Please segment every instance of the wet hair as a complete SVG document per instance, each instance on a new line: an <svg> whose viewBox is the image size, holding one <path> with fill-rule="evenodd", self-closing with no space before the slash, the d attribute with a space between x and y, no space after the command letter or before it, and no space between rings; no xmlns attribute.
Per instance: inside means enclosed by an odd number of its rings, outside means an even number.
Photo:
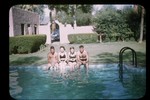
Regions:
<svg viewBox="0 0 150 100"><path fill-rule="evenodd" d="M70 47L70 51L72 49L74 49L74 47Z"/></svg>
<svg viewBox="0 0 150 100"><path fill-rule="evenodd" d="M65 47L64 46L60 46L60 50L62 47L65 51Z"/></svg>
<svg viewBox="0 0 150 100"><path fill-rule="evenodd" d="M80 45L79 48L84 48L84 46L82 45Z"/></svg>
<svg viewBox="0 0 150 100"><path fill-rule="evenodd" d="M55 49L54 46L51 46L50 49Z"/></svg>

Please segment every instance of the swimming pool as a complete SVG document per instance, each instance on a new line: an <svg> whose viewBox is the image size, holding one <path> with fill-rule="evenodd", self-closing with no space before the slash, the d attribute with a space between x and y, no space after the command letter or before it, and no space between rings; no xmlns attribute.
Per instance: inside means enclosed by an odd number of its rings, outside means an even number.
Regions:
<svg viewBox="0 0 150 100"><path fill-rule="evenodd" d="M59 70L47 70L49 71L42 70L42 66L18 66L14 67L14 66L10 67L9 72L9 91L11 96L16 99L133 99L133 98L137 99L142 97L145 95L146 87L146 69L144 68L131 68L127 66L125 68L124 73L124 77L123 82L120 81L119 76L118 68L118 64L98 64L96 65L91 65L90 64L88 72L82 65L80 70L76 69L75 69L74 73L69 70L65 70L67 71L63 74L60 74Z"/></svg>

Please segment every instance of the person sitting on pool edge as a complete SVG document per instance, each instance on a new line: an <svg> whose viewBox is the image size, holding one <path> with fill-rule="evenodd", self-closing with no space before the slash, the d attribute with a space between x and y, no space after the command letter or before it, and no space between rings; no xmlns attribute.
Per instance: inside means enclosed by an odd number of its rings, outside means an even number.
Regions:
<svg viewBox="0 0 150 100"><path fill-rule="evenodd" d="M50 48L50 52L48 54L48 68L46 69L50 69L52 66L54 68L55 66L57 70L58 66L58 56L56 52L55 53L55 49L54 46L51 46Z"/></svg>
<svg viewBox="0 0 150 100"><path fill-rule="evenodd" d="M88 70L89 62L89 56L87 51L85 50L83 45L80 45L79 48L79 50L77 54L78 65L79 69L81 65L84 65Z"/></svg>
<svg viewBox="0 0 150 100"><path fill-rule="evenodd" d="M67 64L67 54L65 50L65 47L64 46L60 46L60 52L58 54L59 66L66 66Z"/></svg>
<svg viewBox="0 0 150 100"><path fill-rule="evenodd" d="M68 54L68 64L73 72L74 69L77 64L77 55L75 51L74 47L70 47L70 50Z"/></svg>

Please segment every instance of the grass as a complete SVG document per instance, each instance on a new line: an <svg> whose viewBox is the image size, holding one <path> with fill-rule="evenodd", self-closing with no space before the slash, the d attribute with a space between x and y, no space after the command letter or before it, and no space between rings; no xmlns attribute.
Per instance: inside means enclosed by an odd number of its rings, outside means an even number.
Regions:
<svg viewBox="0 0 150 100"><path fill-rule="evenodd" d="M89 57L90 63L118 63L119 61L119 52L121 49L122 48L126 46L130 47L136 51L137 55L138 66L141 66L146 67L146 43L144 42L140 44L141 43L133 42L106 42L104 43L99 43L83 44L85 48L88 52L89 53ZM24 54L15 54L9 55L9 59L10 65L14 65L12 66L18 65L22 65L39 64L46 64L47 62L47 55L49 51L49 47L52 45L54 46L56 51L58 52L61 45L65 46L67 53L68 51L70 46L74 46L76 51L78 51L79 47L80 44L51 44L43 49L34 53ZM124 54L124 62L131 62L131 52L125 51Z"/></svg>
<svg viewBox="0 0 150 100"><path fill-rule="evenodd" d="M109 53L106 52L99 54L95 56L96 60L95 58L95 62L104 63L118 63L119 61L119 53L117 54ZM145 59L146 61L146 57L145 53L140 52L136 52L137 56L137 65L140 66L146 66L146 62ZM123 55L123 62L127 64L132 64L132 53L130 52L125 52Z"/></svg>

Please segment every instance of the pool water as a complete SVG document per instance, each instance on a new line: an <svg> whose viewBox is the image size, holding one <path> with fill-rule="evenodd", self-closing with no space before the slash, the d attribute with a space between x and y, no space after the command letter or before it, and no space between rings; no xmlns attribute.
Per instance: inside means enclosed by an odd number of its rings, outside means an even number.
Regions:
<svg viewBox="0 0 150 100"><path fill-rule="evenodd" d="M59 70L54 70L52 69L47 71L42 69L42 66L22 66L10 67L9 72L9 82L10 80L9 87L9 91L11 96L16 99L137 99L142 97L145 95L146 87L146 72L145 68L132 68L126 67L123 74L124 76L123 82L120 81L119 76L118 68L118 64L100 64L96 65L90 65L88 70L86 70L82 65L79 71L79 69L75 69L74 72L67 70L62 74Z"/></svg>

